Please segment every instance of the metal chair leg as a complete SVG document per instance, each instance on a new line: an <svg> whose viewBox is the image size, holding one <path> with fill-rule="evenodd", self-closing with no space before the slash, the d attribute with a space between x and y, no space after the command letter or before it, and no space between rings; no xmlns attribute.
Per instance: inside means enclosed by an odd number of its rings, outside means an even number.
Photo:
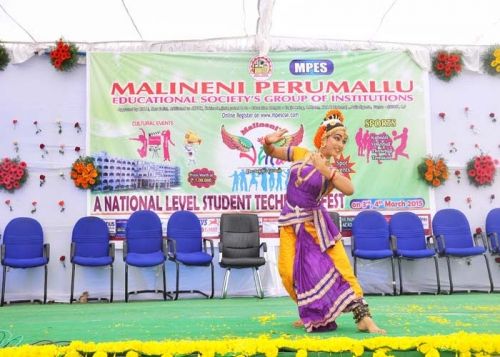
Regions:
<svg viewBox="0 0 500 357"><path fill-rule="evenodd" d="M438 258L435 256L433 257L434 259L436 271L437 287L437 295L439 295L441 290L440 283L439 271Z"/></svg>
<svg viewBox="0 0 500 357"><path fill-rule="evenodd" d="M44 267L44 293L43 304L46 304L47 298L47 280L48 272L47 263Z"/></svg>
<svg viewBox="0 0 500 357"><path fill-rule="evenodd" d="M165 302L166 300L167 295L166 284L166 276L165 261L162 265L162 269L163 283L163 298Z"/></svg>
<svg viewBox="0 0 500 357"><path fill-rule="evenodd" d="M453 292L453 287L452 276L450 262L450 258L447 256L446 255L448 271L450 286L450 296Z"/></svg>
<svg viewBox="0 0 500 357"><path fill-rule="evenodd" d="M113 283L114 279L113 272L113 266L111 263L110 268L110 303L114 302L113 301Z"/></svg>
<svg viewBox="0 0 500 357"><path fill-rule="evenodd" d="M400 295L404 294L403 293L403 289L402 274L401 262L402 258L400 257L398 257L398 269L399 275L400 291Z"/></svg>
<svg viewBox="0 0 500 357"><path fill-rule="evenodd" d="M128 265L129 264L125 263L125 302L128 302Z"/></svg>
<svg viewBox="0 0 500 357"><path fill-rule="evenodd" d="M490 268L488 260L486 254L483 254L483 255L485 259L488 275L490 283L490 293L494 291L494 286L493 282Z"/></svg>
<svg viewBox="0 0 500 357"><path fill-rule="evenodd" d="M227 294L228 280L229 280L230 272L231 269L229 268L227 268L225 273L223 285L222 298L225 299Z"/></svg>
<svg viewBox="0 0 500 357"><path fill-rule="evenodd" d="M211 269L211 294L209 298L210 299L212 299L214 296L214 267L213 262L210 263Z"/></svg>
<svg viewBox="0 0 500 357"><path fill-rule="evenodd" d="M72 270L71 283L70 300L70 304L72 304L74 295L74 285L75 269L75 265L76 264L72 263Z"/></svg>
<svg viewBox="0 0 500 357"><path fill-rule="evenodd" d="M257 267L253 268L252 267L254 278L254 280L258 296L261 299L263 299L264 295L262 286L259 272Z"/></svg>
<svg viewBox="0 0 500 357"><path fill-rule="evenodd" d="M395 270L394 259L395 258L391 257L391 261L392 275L393 295L395 296L397 295L397 291L395 275Z"/></svg>
<svg viewBox="0 0 500 357"><path fill-rule="evenodd" d="M178 262L176 262L176 290L174 300L176 300L178 299L179 291L179 271L180 267Z"/></svg>
<svg viewBox="0 0 500 357"><path fill-rule="evenodd" d="M1 299L0 306L3 306L4 304L4 295L5 291L6 275L6 268L7 268L4 264L3 269L3 275L2 286Z"/></svg>

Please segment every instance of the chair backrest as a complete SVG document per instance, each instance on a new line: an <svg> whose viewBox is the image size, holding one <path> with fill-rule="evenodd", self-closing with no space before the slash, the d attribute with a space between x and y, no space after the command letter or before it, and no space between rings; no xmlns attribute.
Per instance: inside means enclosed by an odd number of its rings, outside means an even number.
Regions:
<svg viewBox="0 0 500 357"><path fill-rule="evenodd" d="M341 231L341 219L339 213L335 211L330 211L329 214L336 227Z"/></svg>
<svg viewBox="0 0 500 357"><path fill-rule="evenodd" d="M125 231L125 237L127 244L128 253L151 253L161 251L163 246L162 224L160 219L154 211L146 210L142 210L132 213L128 220Z"/></svg>
<svg viewBox="0 0 500 357"><path fill-rule="evenodd" d="M495 233L497 234L499 241L500 239L500 208L496 208L491 210L490 210L487 216L486 221L485 230L486 228L486 234L489 235ZM498 251L500 247L498 246L497 245L497 241L493 239L490 240L491 247L493 251Z"/></svg>
<svg viewBox="0 0 500 357"><path fill-rule="evenodd" d="M388 224L385 218L380 212L372 210L367 210L359 213L354 219L352 223L352 231L355 241L355 249L370 250L390 249L389 232Z"/></svg>
<svg viewBox="0 0 500 357"><path fill-rule="evenodd" d="M3 243L5 244L5 258L24 259L28 259L42 257L43 255L44 236L42 227L38 221L32 218L26 217L19 217L11 220L4 229Z"/></svg>
<svg viewBox="0 0 500 357"><path fill-rule="evenodd" d="M107 224L101 218L92 216L87 216L85 217L81 217L74 225L72 233L72 242L75 243L75 248L74 255L82 257L103 257L109 255L109 232Z"/></svg>
<svg viewBox="0 0 500 357"><path fill-rule="evenodd" d="M459 210L450 208L439 210L435 215L432 224L433 232L436 237L442 235L444 238L446 248L468 248L474 246L472 235L469 223L465 215ZM440 239L437 239L438 249L441 253L443 249Z"/></svg>
<svg viewBox="0 0 500 357"><path fill-rule="evenodd" d="M228 258L240 258L259 257L259 248L260 244L258 215L254 214L227 213L221 215L220 224L220 237L223 247L222 256Z"/></svg>
<svg viewBox="0 0 500 357"><path fill-rule="evenodd" d="M397 239L397 248L401 250L417 250L426 249L426 245L425 234L422 222L416 214L412 212L398 212L391 217L389 224L390 234L395 236Z"/></svg>
<svg viewBox="0 0 500 357"><path fill-rule="evenodd" d="M201 224L197 216L192 212L183 210L173 213L169 219L167 226L167 237L176 241L176 251L179 253L190 253L200 251L202 250L202 233Z"/></svg>

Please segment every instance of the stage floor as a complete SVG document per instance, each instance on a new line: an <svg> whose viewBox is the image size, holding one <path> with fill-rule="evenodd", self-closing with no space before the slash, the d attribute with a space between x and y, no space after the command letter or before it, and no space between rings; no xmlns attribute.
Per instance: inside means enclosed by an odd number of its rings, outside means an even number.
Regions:
<svg viewBox="0 0 500 357"><path fill-rule="evenodd" d="M292 338L313 336L317 338L348 337L356 339L365 339L373 336L356 330L351 314L345 314L337 320L339 327L335 332L308 334L302 329L293 327L292 322L297 319L296 305L288 298L229 298L224 300L188 299L182 297L177 301L137 301L108 303L100 302L65 304L11 304L0 308L0 329L10 333L10 339L22 340L21 344L31 344L43 341L62 343L76 340L97 342L134 340L157 341L168 339L217 340L224 338L257 337L264 335L270 338L286 337ZM372 313L378 324L387 330L389 337L430 335L437 334L445 335L463 331L467 333L495 334L500 337L500 296L496 294L456 294L452 295L371 296L367 297Z"/></svg>

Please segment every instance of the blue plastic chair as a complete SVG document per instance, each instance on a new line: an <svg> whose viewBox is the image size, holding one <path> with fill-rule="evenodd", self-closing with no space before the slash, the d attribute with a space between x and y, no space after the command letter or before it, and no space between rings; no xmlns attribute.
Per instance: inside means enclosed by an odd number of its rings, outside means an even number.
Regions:
<svg viewBox="0 0 500 357"><path fill-rule="evenodd" d="M496 208L489 211L486 220L486 231L487 239L489 250L492 255L496 255L500 254L500 242L499 238L500 234L500 208Z"/></svg>
<svg viewBox="0 0 500 357"><path fill-rule="evenodd" d="M389 228L387 221L380 212L372 210L367 210L359 213L354 219L352 223L352 230L351 253L353 257L354 267L354 274L357 275L357 259L377 260L386 259L391 259L393 295L397 295L395 276L394 256L390 245Z"/></svg>
<svg viewBox="0 0 500 357"><path fill-rule="evenodd" d="M176 288L174 300L177 300L179 293L197 293L209 298L213 298L214 292L214 268L213 263L214 251L213 242L209 239L203 238L201 225L197 216L193 212L182 210L172 214L167 225L168 259L176 263ZM211 272L211 293L209 295L199 290L179 290L179 272L181 264L187 266L210 266ZM211 254L207 254L207 242L210 244Z"/></svg>
<svg viewBox="0 0 500 357"><path fill-rule="evenodd" d="M435 216L432 223L434 235L436 239L438 253L440 257L446 257L450 284L450 294L453 294L453 285L450 261L450 257L459 258L467 258L475 256L483 255L486 264L490 285L490 293L494 288L489 263L486 254L486 243L482 234L478 234L472 235L469 223L465 215L458 209L443 209L438 211ZM483 241L483 246L479 246L476 241L480 237Z"/></svg>
<svg viewBox="0 0 500 357"><path fill-rule="evenodd" d="M109 231L106 223L100 217L87 216L79 219L75 224L73 228L70 258L72 265L70 303L74 302L74 291L75 269L76 265L84 267L110 267L110 297L109 302L113 302L113 264L115 256L114 244L109 242Z"/></svg>
<svg viewBox="0 0 500 357"><path fill-rule="evenodd" d="M123 244L123 257L125 264L125 301L128 302L129 294L159 292L156 290L143 290L128 293L128 273L129 265L141 268L161 265L163 278L163 299L166 300L167 295L166 286L165 261L166 260L161 220L155 212L147 210L141 210L133 213L128 220L125 231L125 238Z"/></svg>
<svg viewBox="0 0 500 357"><path fill-rule="evenodd" d="M7 267L24 269L44 266L44 295L43 302L45 305L47 298L47 267L50 257L50 245L44 242L44 236L42 228L39 222L33 218L25 217L19 217L11 220L7 225L4 232L3 242L1 246L1 262L3 266L3 277L1 299L0 305L4 306L4 299L6 279Z"/></svg>
<svg viewBox="0 0 500 357"><path fill-rule="evenodd" d="M429 258L434 258L437 284L437 294L440 294L440 284L438 260L437 254L435 248L430 248L430 237L426 238L422 222L418 216L412 212L398 212L392 216L389 225L390 232L394 254L398 260L398 264L400 287L400 294L403 294L403 288L401 262L403 259L408 260L415 260Z"/></svg>

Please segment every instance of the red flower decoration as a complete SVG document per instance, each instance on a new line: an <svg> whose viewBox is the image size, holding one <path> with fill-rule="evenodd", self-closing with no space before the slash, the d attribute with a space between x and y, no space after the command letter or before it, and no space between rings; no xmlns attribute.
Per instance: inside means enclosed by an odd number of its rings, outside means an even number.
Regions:
<svg viewBox="0 0 500 357"><path fill-rule="evenodd" d="M492 120L492 122L496 122L497 118L496 120L495 113L491 112L489 115L489 116Z"/></svg>
<svg viewBox="0 0 500 357"><path fill-rule="evenodd" d="M28 172L26 163L17 159L4 158L0 163L0 188L6 189L8 191L12 192L22 186L26 180L28 176Z"/></svg>
<svg viewBox="0 0 500 357"><path fill-rule="evenodd" d="M451 197L449 196L445 196L444 199L445 202L448 203L451 201Z"/></svg>
<svg viewBox="0 0 500 357"><path fill-rule="evenodd" d="M58 202L58 204L60 207L60 212L63 212L65 209L65 202L62 200Z"/></svg>
<svg viewBox="0 0 500 357"><path fill-rule="evenodd" d="M40 187L44 185L46 180L46 179L45 175L42 174L39 176L40 180Z"/></svg>
<svg viewBox="0 0 500 357"><path fill-rule="evenodd" d="M50 55L51 63L57 70L62 71L66 71L70 70L77 64L78 58L78 48L74 44L69 42L65 42L61 39L56 42L56 47L51 50Z"/></svg>
<svg viewBox="0 0 500 357"><path fill-rule="evenodd" d="M13 210L13 208L11 204L11 200L10 199L6 199L8 200L5 200L5 204L8 206L10 211L12 212Z"/></svg>
<svg viewBox="0 0 500 357"><path fill-rule="evenodd" d="M37 210L37 201L33 201L32 204L33 207L31 211L32 214L36 212Z"/></svg>
<svg viewBox="0 0 500 357"><path fill-rule="evenodd" d="M45 155L48 155L48 150L46 148L45 143L44 145L43 143L39 145L39 147L42 151L42 153L41 157L44 158L45 158Z"/></svg>
<svg viewBox="0 0 500 357"><path fill-rule="evenodd" d="M479 235L480 234L482 234L482 228L481 227L477 227L475 230L475 233Z"/></svg>
<svg viewBox="0 0 500 357"><path fill-rule="evenodd" d="M81 131L82 130L79 122L75 122L74 127L76 129L77 133L80 133Z"/></svg>
<svg viewBox="0 0 500 357"><path fill-rule="evenodd" d="M65 255L61 255L59 258L59 260L65 269L66 265L65 267L65 262L66 258Z"/></svg>
<svg viewBox="0 0 500 357"><path fill-rule="evenodd" d="M472 158L467 164L467 172L470 183L478 187L481 186L491 185L494 181L494 177L496 173L495 161L488 155L482 155Z"/></svg>
<svg viewBox="0 0 500 357"><path fill-rule="evenodd" d="M459 170L455 170L454 174L455 174L457 181L457 183L460 183L461 179L461 171Z"/></svg>
<svg viewBox="0 0 500 357"><path fill-rule="evenodd" d="M439 78L445 81L448 81L452 78L460 73L462 69L462 57L461 53L453 52L440 51L433 57L432 64L432 68L435 75Z"/></svg>
<svg viewBox="0 0 500 357"><path fill-rule="evenodd" d="M441 112L437 115L444 121L445 120L446 114L447 113Z"/></svg>
<svg viewBox="0 0 500 357"><path fill-rule="evenodd" d="M18 120L17 119L13 119L12 121L14 128L15 128L18 122Z"/></svg>

